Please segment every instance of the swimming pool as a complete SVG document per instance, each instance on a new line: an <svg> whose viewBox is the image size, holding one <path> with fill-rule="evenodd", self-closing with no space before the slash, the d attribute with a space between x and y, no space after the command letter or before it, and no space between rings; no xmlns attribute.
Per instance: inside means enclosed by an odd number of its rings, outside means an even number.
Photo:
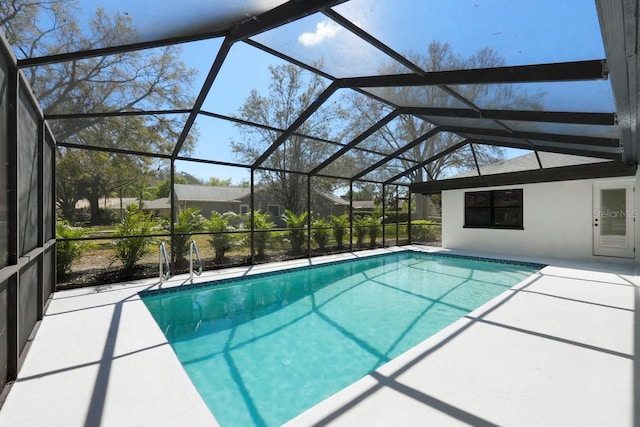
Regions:
<svg viewBox="0 0 640 427"><path fill-rule="evenodd" d="M407 251L399 253L248 277L207 284L141 293L142 299L164 333L192 381L222 426L280 425L372 371L526 278L542 265L511 263Z"/></svg>

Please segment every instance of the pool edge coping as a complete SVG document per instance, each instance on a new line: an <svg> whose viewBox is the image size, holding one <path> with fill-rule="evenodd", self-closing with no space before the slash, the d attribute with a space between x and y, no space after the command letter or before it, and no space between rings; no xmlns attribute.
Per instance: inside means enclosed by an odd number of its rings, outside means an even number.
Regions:
<svg viewBox="0 0 640 427"><path fill-rule="evenodd" d="M330 265L340 264L367 259L379 258L394 255L410 253L446 258L463 259L469 260L527 267L538 271L549 265L543 263L479 256L466 255L449 252L416 250L411 248L401 249L401 250L384 253L369 254L361 257L331 260L315 264L285 267L277 270L252 273L248 270L238 276L217 278L212 278L206 282L192 283L171 286L167 288L145 289L137 292L137 294L143 301L145 297L175 293L197 289L221 286L249 279L259 279L288 272L296 272L326 267Z"/></svg>

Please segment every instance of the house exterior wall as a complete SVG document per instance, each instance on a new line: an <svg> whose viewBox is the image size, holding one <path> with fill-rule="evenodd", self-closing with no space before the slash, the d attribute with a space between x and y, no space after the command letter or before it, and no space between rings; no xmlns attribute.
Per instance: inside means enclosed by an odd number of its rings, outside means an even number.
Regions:
<svg viewBox="0 0 640 427"><path fill-rule="evenodd" d="M157 217L169 219L171 215L171 210L167 208L163 208L161 209L148 209L149 212L155 217Z"/></svg>
<svg viewBox="0 0 640 427"><path fill-rule="evenodd" d="M214 202L186 201L179 201L177 205L180 210L183 210L187 208L196 208L201 210L200 214L206 217L210 217L212 212L218 212L222 214L227 212L240 213L240 202Z"/></svg>
<svg viewBox="0 0 640 427"><path fill-rule="evenodd" d="M267 213L272 213L271 220L275 223L277 227L286 227L286 222L282 219L285 209L275 198L272 194L266 191L259 191L254 194L254 199L255 209ZM349 204L338 205L324 197L317 195L311 200L312 211L313 215L318 215L322 217L327 217L331 215L341 215L349 212ZM246 196L239 200L244 205L250 205L250 197ZM278 215L273 215L276 205L279 213Z"/></svg>
<svg viewBox="0 0 640 427"><path fill-rule="evenodd" d="M254 194L254 203L255 205L254 209L264 212L268 212L269 206L279 206L280 215L284 213L284 207L281 206L279 202L275 200L274 196L264 191L259 191ZM243 198L243 202L250 205L250 197Z"/></svg>
<svg viewBox="0 0 640 427"><path fill-rule="evenodd" d="M328 217L331 215L339 216L349 211L349 205L339 205L332 202L328 200L321 196L316 196L316 198L312 200L311 205L313 214L322 217Z"/></svg>
<svg viewBox="0 0 640 427"><path fill-rule="evenodd" d="M264 213L271 213L271 221L275 223L277 227L285 227L286 225L282 217L284 213L284 207L277 202L272 195L264 191L258 191L254 193L254 208L256 211L260 211ZM250 206L251 200L250 196L246 196L240 200L244 204ZM273 212L276 205L279 214L276 216ZM271 212L269 209L270 205L272 208Z"/></svg>
<svg viewBox="0 0 640 427"><path fill-rule="evenodd" d="M593 186L594 182L629 181L634 177L569 181L481 188L475 188L471 190L450 190L442 192L442 246L449 249L466 250L525 256L580 259L607 259L593 255L593 234L592 230L593 212ZM510 188L523 188L523 230L471 228L464 228L464 191L496 190ZM635 223L635 248L640 248L639 218ZM640 211L640 201L637 190L634 195L635 201L635 212ZM638 174L634 180L637 188ZM635 257L638 259L638 249Z"/></svg>

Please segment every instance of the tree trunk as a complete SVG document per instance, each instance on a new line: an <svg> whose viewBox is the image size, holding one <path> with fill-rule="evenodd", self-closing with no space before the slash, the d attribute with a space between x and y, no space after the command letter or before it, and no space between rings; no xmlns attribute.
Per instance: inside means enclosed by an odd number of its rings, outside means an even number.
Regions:
<svg viewBox="0 0 640 427"><path fill-rule="evenodd" d="M120 220L124 219L124 215L123 200L123 190L121 187L119 190L120 212Z"/></svg>
<svg viewBox="0 0 640 427"><path fill-rule="evenodd" d="M414 216L412 218L413 220L420 219L427 219L429 213L427 207L428 209L427 196L420 194L415 194L415 202L416 207Z"/></svg>
<svg viewBox="0 0 640 427"><path fill-rule="evenodd" d="M88 198L90 205L90 212L91 216L90 223L92 225L99 225L100 220L99 207L99 195L95 194L91 194Z"/></svg>

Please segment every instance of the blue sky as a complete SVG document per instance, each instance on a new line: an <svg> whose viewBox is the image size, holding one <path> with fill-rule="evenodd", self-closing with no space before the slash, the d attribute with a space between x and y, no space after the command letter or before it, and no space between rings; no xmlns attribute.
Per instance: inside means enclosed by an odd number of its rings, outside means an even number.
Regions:
<svg viewBox="0 0 640 427"><path fill-rule="evenodd" d="M397 51L424 53L430 41L436 40L449 43L454 52L466 57L485 47L491 47L504 57L508 66L605 58L593 0L540 0L527 2L508 0L353 0L334 8L337 12L348 18ZM255 39L271 47L279 49L305 62L322 60L325 70L339 77L375 74L381 64L391 61L358 40L324 15L316 14L259 36ZM277 4L279 0L260 1L254 0L234 1L190 0L181 2L177 10L174 2L143 0L136 1L113 0L101 4L110 12L117 11L128 14L143 36L160 32L167 35L179 34L182 30L174 25L181 21L203 28L225 15L241 16L252 8L265 9ZM205 110L228 115L235 114L253 88L265 94L268 84L268 65L281 63L279 59L239 42L232 49L204 105ZM609 110L613 105L608 82L593 84L553 84L539 87L545 92L545 108L561 111L590 111ZM217 125L216 120L198 119L200 138L194 156L224 161L236 161L228 147L228 142L235 132L233 127ZM184 62L199 72L198 81L193 85L195 98L221 43L220 39L182 45ZM230 178L236 183L249 178L246 171L181 161L178 168L204 179L209 177ZM96 1L80 2L86 8L95 7Z"/></svg>

